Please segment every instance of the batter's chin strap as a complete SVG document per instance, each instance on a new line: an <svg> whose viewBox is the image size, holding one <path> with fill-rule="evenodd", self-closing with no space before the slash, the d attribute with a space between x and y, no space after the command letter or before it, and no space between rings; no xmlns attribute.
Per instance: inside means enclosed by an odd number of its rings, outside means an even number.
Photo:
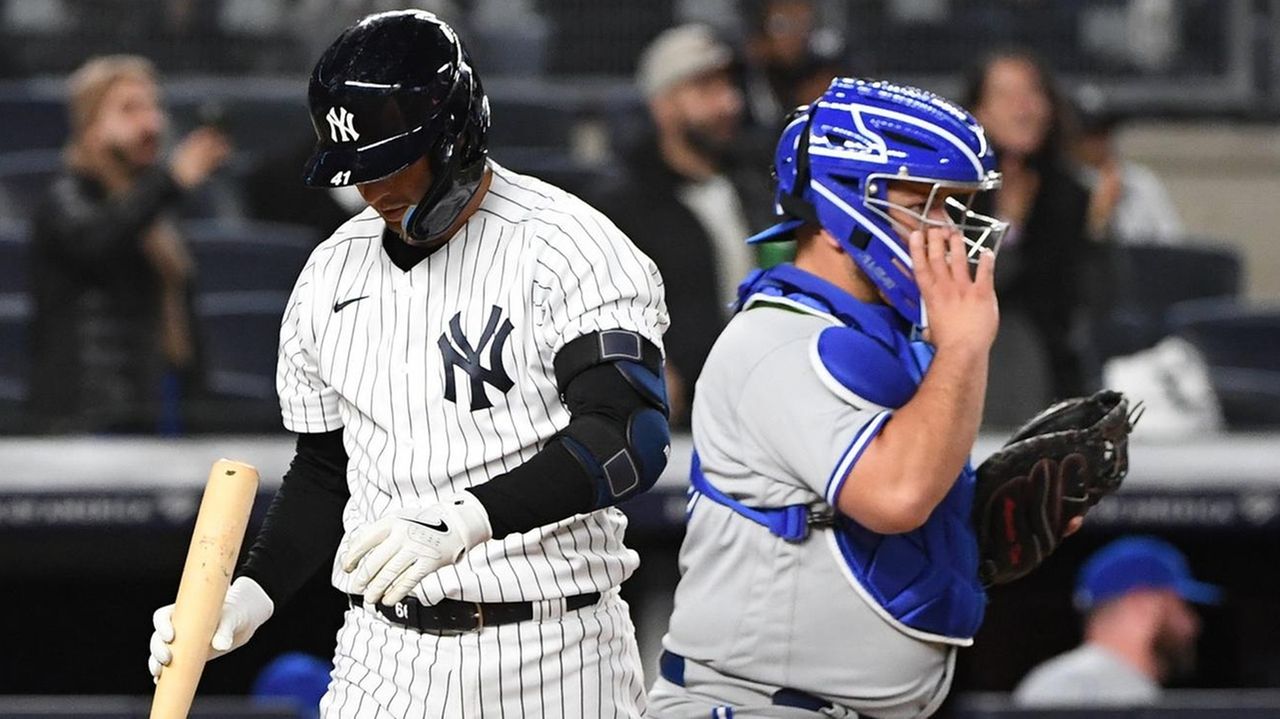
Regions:
<svg viewBox="0 0 1280 719"><path fill-rule="evenodd" d="M570 342L555 356L554 365L558 388L572 415L570 423L557 437L593 480L596 488L595 509L613 505L650 489L665 467L670 448L667 399L661 351L636 331L612 329L589 333ZM635 393L613 390L611 394L632 395L609 397L607 406L599 406L599 396L587 404L572 396L571 382L580 376L587 381L604 366L615 371L613 385L599 381L601 391L617 386L618 374ZM580 380L574 386L585 385L589 392L594 383ZM574 412L577 405L589 406L589 411Z"/></svg>
<svg viewBox="0 0 1280 719"><path fill-rule="evenodd" d="M409 207L402 219L401 224L409 244L420 245L428 244L440 238L458 219L465 207L475 195L481 183L487 163L483 157L469 164L454 169L458 153L454 152L442 163L432 163L433 169L438 174L421 201Z"/></svg>

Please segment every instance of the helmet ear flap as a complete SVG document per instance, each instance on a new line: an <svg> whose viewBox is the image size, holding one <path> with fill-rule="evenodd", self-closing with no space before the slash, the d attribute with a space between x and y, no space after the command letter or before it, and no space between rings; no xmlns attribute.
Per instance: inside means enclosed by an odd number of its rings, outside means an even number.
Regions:
<svg viewBox="0 0 1280 719"><path fill-rule="evenodd" d="M801 105L794 108L787 113L784 118L782 124L783 128L788 128L796 121L803 116L809 111L810 105ZM771 179L776 183L780 180L780 175L778 172L777 159L776 155L770 166Z"/></svg>
<svg viewBox="0 0 1280 719"><path fill-rule="evenodd" d="M810 182L809 149L809 138L814 116L812 105L802 105L792 110L785 119L785 127L804 117L804 123L800 130L795 159L796 167L793 185L790 192L779 196L778 201L783 210L792 216L814 224L819 224L818 214L814 205L804 198L804 193ZM775 163L773 170L775 183L778 177Z"/></svg>
<svg viewBox="0 0 1280 719"><path fill-rule="evenodd" d="M811 110L811 106L804 106L804 111L808 114L802 129L798 146L796 161L797 165L796 172L796 179L792 193L798 200L803 198L804 189L808 187L810 180L809 151L809 137L811 132L814 114Z"/></svg>

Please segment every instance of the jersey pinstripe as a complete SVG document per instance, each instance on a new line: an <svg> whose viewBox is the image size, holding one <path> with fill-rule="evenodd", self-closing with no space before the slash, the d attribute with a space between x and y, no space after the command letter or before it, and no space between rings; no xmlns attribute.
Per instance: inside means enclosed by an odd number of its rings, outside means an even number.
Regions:
<svg viewBox="0 0 1280 719"><path fill-rule="evenodd" d="M344 429L350 496L343 516L345 534L390 512L486 481L525 462L571 418L559 398L552 367L554 356L568 341L592 331L615 328L637 331L658 346L668 322L661 279L655 265L600 213L558 188L491 163L492 183L478 210L444 246L405 272L394 265L380 244L384 222L371 208L348 221L314 251L299 277L282 322L277 382L285 428L300 433ZM639 559L621 543L627 520L612 507L475 547L453 566L432 574L414 590L428 604L447 598L486 602L554 599L616 587L634 571ZM335 562L331 579L339 591L348 591L348 579Z"/></svg>
<svg viewBox="0 0 1280 719"><path fill-rule="evenodd" d="M331 684L321 704L321 716L390 719L409 717L514 717L639 719L645 710L646 701L634 633L627 606L613 590L596 605L561 616L546 616L529 621L488 628L481 632L445 637L405 630L388 623L379 616L359 609L348 610L339 636Z"/></svg>

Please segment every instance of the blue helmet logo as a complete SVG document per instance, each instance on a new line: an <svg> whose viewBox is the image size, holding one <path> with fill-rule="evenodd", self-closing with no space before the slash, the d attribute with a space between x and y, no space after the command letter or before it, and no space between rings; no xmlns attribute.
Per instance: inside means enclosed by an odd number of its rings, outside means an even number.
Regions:
<svg viewBox="0 0 1280 719"><path fill-rule="evenodd" d="M893 308L915 325L926 326L927 318L912 271L912 261L899 235L941 223L929 215L936 203L946 207L947 224L964 234L969 256L975 263L982 247L995 251L1007 225L969 209L975 193L1000 186L994 153L977 121L965 110L945 99L918 88L838 77L817 101L793 112L778 142L774 166L777 182L775 211L784 221L747 240L752 243L788 238L791 231L805 222L817 224L834 236ZM923 212L889 203L888 185L895 181L922 183L931 188Z"/></svg>

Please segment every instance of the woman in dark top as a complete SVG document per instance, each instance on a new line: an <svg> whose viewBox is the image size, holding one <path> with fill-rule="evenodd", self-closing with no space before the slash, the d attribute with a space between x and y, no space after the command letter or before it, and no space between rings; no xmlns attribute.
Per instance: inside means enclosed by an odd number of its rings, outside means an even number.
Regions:
<svg viewBox="0 0 1280 719"><path fill-rule="evenodd" d="M1032 55L1011 50L988 57L969 77L967 105L984 127L996 150L1004 185L997 191L978 198L986 206L978 208L1011 223L1000 250L996 281L1002 309L1002 332L993 351L993 390L988 400L988 424L1009 425L1027 417L1051 399L1077 395L1087 389L1082 359L1074 338L1082 304L1080 277L1088 246L1086 223L1088 192L1073 176L1063 156L1064 115L1051 76Z"/></svg>

